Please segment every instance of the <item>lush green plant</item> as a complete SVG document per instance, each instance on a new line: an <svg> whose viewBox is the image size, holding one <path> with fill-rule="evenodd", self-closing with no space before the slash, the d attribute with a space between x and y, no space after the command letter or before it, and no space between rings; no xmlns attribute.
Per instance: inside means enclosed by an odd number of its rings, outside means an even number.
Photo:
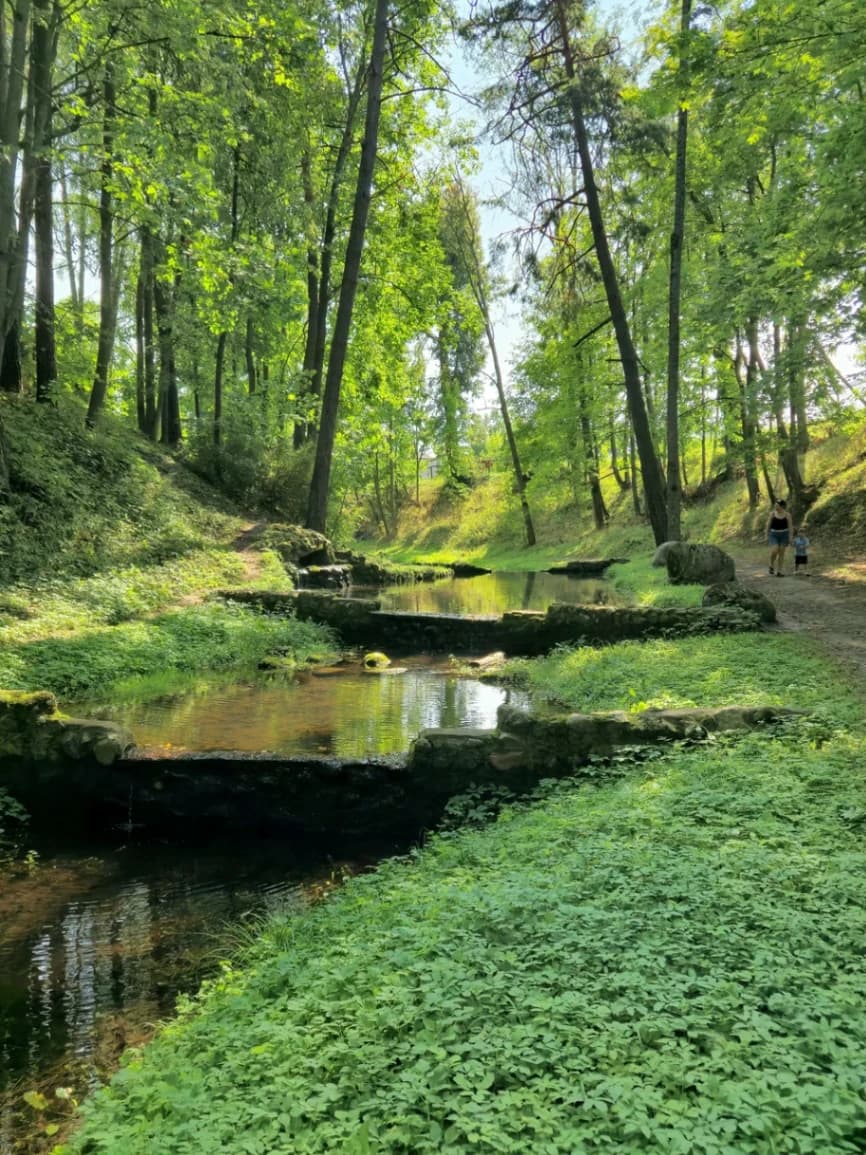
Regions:
<svg viewBox="0 0 866 1155"><path fill-rule="evenodd" d="M29 820L28 812L8 792L5 788L0 787L0 862L18 851L22 844L22 839Z"/></svg>
<svg viewBox="0 0 866 1155"><path fill-rule="evenodd" d="M627 642L607 647L560 648L542 659L509 663L509 672L538 699L547 698L584 712L615 709L677 708L704 705L748 705L771 704L807 709L827 708L828 670L807 639L790 634L745 633L733 635L704 635L694 638ZM844 691L830 706L853 721L861 707Z"/></svg>
<svg viewBox="0 0 866 1155"><path fill-rule="evenodd" d="M612 566L608 571L608 577L612 579L615 588L632 596L640 606L691 606L700 604L705 587L698 585L672 585L668 578L666 567L653 567L651 563L652 553L645 553L629 561Z"/></svg>
<svg viewBox="0 0 866 1155"><path fill-rule="evenodd" d="M312 655L326 657L334 648L328 631L312 623L262 614L246 608L218 603L175 611L137 622L82 631L74 635L21 642L5 646L0 653L0 681L7 689L46 689L68 698L83 697L97 688L104 689L114 684L170 671L193 672L255 666L265 654L277 649L301 663Z"/></svg>

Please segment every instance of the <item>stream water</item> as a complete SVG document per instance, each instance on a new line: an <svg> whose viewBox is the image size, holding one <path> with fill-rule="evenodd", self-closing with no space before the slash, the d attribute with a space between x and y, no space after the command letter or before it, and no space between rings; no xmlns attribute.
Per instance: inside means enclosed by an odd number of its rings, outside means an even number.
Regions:
<svg viewBox="0 0 866 1155"><path fill-rule="evenodd" d="M526 694L454 675L445 662L419 657L395 659L393 670L378 674L363 671L360 656L345 665L293 675L256 673L239 682L204 682L187 691L144 702L90 703L74 707L76 715L108 717L127 725L140 746L170 746L199 751L213 749L352 757L404 752L422 729L464 726L494 728L498 706L505 702L526 703Z"/></svg>
<svg viewBox="0 0 866 1155"><path fill-rule="evenodd" d="M63 1103L54 1096L56 1087L69 1088L79 1098L113 1070L123 1049L145 1039L156 1022L172 1014L178 992L192 992L257 916L273 908L301 907L337 880L347 866L327 860L303 861L279 843L260 842L248 846L235 842L219 849L153 845L74 848L46 854L34 869L0 879L0 1155L33 1155L53 1146L40 1131L38 1114L21 1098L27 1091L40 1090L54 1105L47 1119L63 1118Z"/></svg>
<svg viewBox="0 0 866 1155"><path fill-rule="evenodd" d="M418 583L375 590L350 589L349 594L375 596L380 600L382 609L408 612L498 616L506 612L518 610L546 610L553 601L574 604L616 604L623 600L610 583L601 578L579 578L543 572L496 572L469 578L448 578L430 583Z"/></svg>
<svg viewBox="0 0 866 1155"><path fill-rule="evenodd" d="M0 879L0 1155L41 1155L53 1145L37 1128L37 1115L21 1098L26 1091L41 1090L54 1104L55 1087L71 1087L78 1098L112 1071L123 1048L147 1037L151 1024L171 1014L178 991L194 991L245 922L276 906L301 906L340 873L340 866L329 861L301 862L279 843L233 844L214 849L163 846L95 848L89 845L43 854L35 870ZM422 728L443 726L494 726L499 703L526 697L476 680L457 678L444 663L406 658L403 673L368 674L356 660L329 673L307 671L297 678L259 673L239 681L205 684L149 702L76 704L74 714L116 716L131 728L139 744L349 756L405 750ZM373 859L394 848L377 848Z"/></svg>

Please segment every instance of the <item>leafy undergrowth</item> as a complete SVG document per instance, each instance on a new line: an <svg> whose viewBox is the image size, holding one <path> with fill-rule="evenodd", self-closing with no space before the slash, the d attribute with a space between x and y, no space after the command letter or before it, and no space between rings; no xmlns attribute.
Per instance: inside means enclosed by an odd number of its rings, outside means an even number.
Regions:
<svg viewBox="0 0 866 1155"><path fill-rule="evenodd" d="M742 633L729 635L705 635L698 638L624 642L604 647L559 648L547 656L533 661L516 660L508 664L509 673L530 691L535 699L549 699L580 711L657 709L733 705L751 706L765 704L840 714L853 723L862 714L862 704L845 692L837 698L828 697L828 688L835 680L809 640L797 634Z"/></svg>
<svg viewBox="0 0 866 1155"><path fill-rule="evenodd" d="M807 654L766 638L764 671L817 679L810 698L825 711L786 727L669 752L644 763L617 762L618 777L592 786L546 783L546 796L530 805L506 808L492 827L435 837L411 864L392 861L305 915L276 917L243 965L224 974L87 1106L84 1127L63 1151L92 1155L211 1155L289 1155L450 1152L574 1155L614 1151L722 1155L836 1155L863 1151L866 1135L862 1058L866 1041L866 983L861 946L866 925L866 851L863 844L866 737L856 720L861 706L817 659L784 668ZM735 637L631 649L632 676L607 697L615 705L665 657L684 685L700 660L705 666L703 701L726 699L727 681L711 684L713 665L741 672L744 639Z"/></svg>
<svg viewBox="0 0 866 1155"><path fill-rule="evenodd" d="M705 587L698 585L671 585L666 567L653 567L651 563L652 552L609 568L606 576L613 582L614 588L628 595L637 605L649 607L700 606Z"/></svg>
<svg viewBox="0 0 866 1155"><path fill-rule="evenodd" d="M60 575L86 576L110 570L157 565L218 543L228 544L244 525L239 511L230 501L162 450L106 415L96 430L85 430L83 405L65 397L57 407L38 405L28 398L0 398L8 449L11 492L0 508L0 581L31 582Z"/></svg>
<svg viewBox="0 0 866 1155"><path fill-rule="evenodd" d="M264 615L245 608L217 603L183 609L123 624L81 630L73 636L9 642L0 647L0 685L7 689L48 690L66 698L78 698L123 682L128 692L130 681L172 671L193 673L255 666L264 655L278 649L301 664L312 657L322 660L333 653L333 642L326 628L291 618Z"/></svg>

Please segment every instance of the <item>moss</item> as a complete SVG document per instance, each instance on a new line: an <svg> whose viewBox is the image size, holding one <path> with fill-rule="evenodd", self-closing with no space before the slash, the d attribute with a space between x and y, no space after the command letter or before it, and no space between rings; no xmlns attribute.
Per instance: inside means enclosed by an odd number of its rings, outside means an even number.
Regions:
<svg viewBox="0 0 866 1155"><path fill-rule="evenodd" d="M47 691L34 691L0 690L0 715L12 713L21 714L27 714L31 713L37 716L57 713L57 702L55 696Z"/></svg>

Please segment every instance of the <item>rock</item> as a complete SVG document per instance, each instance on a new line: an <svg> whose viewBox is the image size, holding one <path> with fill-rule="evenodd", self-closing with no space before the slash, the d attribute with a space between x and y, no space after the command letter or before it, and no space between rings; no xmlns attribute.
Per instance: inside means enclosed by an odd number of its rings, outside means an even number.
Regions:
<svg viewBox="0 0 866 1155"><path fill-rule="evenodd" d="M351 579L351 568L346 565L317 565L299 568L296 577L298 587L304 589L341 589L349 586Z"/></svg>
<svg viewBox="0 0 866 1155"><path fill-rule="evenodd" d="M382 652L375 651L365 654L363 661L363 665L366 670L381 670L391 665L390 659Z"/></svg>
<svg viewBox="0 0 866 1155"><path fill-rule="evenodd" d="M559 575L584 576L600 576L612 565L625 563L628 559L620 557L594 559L574 560L568 561L562 565L551 567L546 572Z"/></svg>
<svg viewBox="0 0 866 1155"><path fill-rule="evenodd" d="M737 580L709 586L705 591L702 600L703 606L728 606L740 608L755 615L762 623L772 623L777 620L776 607L764 594L741 585Z"/></svg>
<svg viewBox="0 0 866 1155"><path fill-rule="evenodd" d="M667 547L665 558L669 579L674 584L695 584L708 585L735 580L735 568L733 559L716 546L708 544L693 544L682 542L663 543L660 549Z"/></svg>
<svg viewBox="0 0 866 1155"><path fill-rule="evenodd" d="M320 533L300 526L281 523L274 523L269 525L258 540L260 547L274 550L284 562L296 566L329 566L334 564L336 560L334 549L330 540Z"/></svg>
<svg viewBox="0 0 866 1155"><path fill-rule="evenodd" d="M352 584L360 586L383 586L435 581L451 576L451 571L449 567L431 564L398 564L383 560L350 553L347 559L351 569Z"/></svg>
<svg viewBox="0 0 866 1155"><path fill-rule="evenodd" d="M667 566L667 557L672 548L681 544L679 541L666 541L657 547L652 559L652 566L659 568Z"/></svg>
<svg viewBox="0 0 866 1155"><path fill-rule="evenodd" d="M464 563L459 562L452 563L450 567L455 577L467 577L482 576L490 574L492 570L469 563Z"/></svg>

